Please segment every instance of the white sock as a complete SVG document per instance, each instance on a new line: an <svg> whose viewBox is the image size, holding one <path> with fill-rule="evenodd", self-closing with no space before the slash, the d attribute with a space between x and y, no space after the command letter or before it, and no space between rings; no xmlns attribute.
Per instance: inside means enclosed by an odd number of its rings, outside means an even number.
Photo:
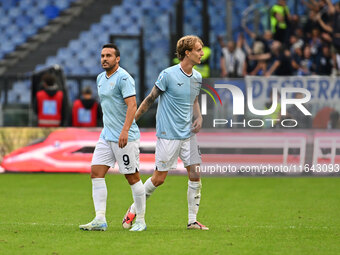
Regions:
<svg viewBox="0 0 340 255"><path fill-rule="evenodd" d="M151 177L147 179L144 184L145 193L146 199L148 199L157 187L155 186L154 185L151 180ZM131 212L136 214L136 208L135 203L133 203L130 210Z"/></svg>
<svg viewBox="0 0 340 255"><path fill-rule="evenodd" d="M92 181L92 195L95 209L96 215L95 219L103 221L106 221L105 215L106 211L107 191L106 183L105 182L105 178L93 178Z"/></svg>
<svg viewBox="0 0 340 255"><path fill-rule="evenodd" d="M188 224L192 223L196 221L196 217L198 212L201 195L200 193L201 189L201 181L196 182L188 180L188 185L187 197L188 203Z"/></svg>
<svg viewBox="0 0 340 255"><path fill-rule="evenodd" d="M145 224L144 216L145 214L145 201L146 203L145 191L144 186L141 180L140 181L132 185L131 184L131 188L134 200L135 209L136 213L136 222L141 222Z"/></svg>

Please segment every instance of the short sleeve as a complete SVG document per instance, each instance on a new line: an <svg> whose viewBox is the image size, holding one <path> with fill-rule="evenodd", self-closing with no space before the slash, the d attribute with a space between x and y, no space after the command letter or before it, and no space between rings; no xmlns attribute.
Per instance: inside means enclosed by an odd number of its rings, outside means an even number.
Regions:
<svg viewBox="0 0 340 255"><path fill-rule="evenodd" d="M156 86L162 91L166 91L167 87L168 73L164 71L162 71L159 76L156 82L155 81L155 86Z"/></svg>
<svg viewBox="0 0 340 255"><path fill-rule="evenodd" d="M122 77L120 81L120 87L122 95L124 99L129 97L134 96L136 95L135 86L135 82L133 78L128 76L124 76L126 77Z"/></svg>

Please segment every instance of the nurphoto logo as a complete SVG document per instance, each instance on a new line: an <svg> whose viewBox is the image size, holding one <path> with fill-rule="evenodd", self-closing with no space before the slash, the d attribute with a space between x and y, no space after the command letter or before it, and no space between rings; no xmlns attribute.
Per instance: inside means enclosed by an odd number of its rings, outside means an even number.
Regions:
<svg viewBox="0 0 340 255"><path fill-rule="evenodd" d="M272 87L272 106L268 109L255 109L253 102L253 91L251 87L247 87L247 107L250 113L257 116L267 116L275 112L278 106L278 93L280 94L281 116L287 116L287 105L294 105L306 116L310 116L312 115L303 104L309 102L311 98L311 92L304 88L287 87L278 89L277 87ZM263 126L265 122L269 122L273 128L279 120L282 127L286 127L288 128L297 126L298 124L297 120L293 119L286 119L282 120L278 119L269 119L258 118L256 119L244 120L236 122L231 119L213 119L213 127L230 124L231 128L234 125L240 125L244 127L257 128ZM245 97L243 91L235 85L225 84L215 84L214 87L220 89L226 89L231 92L233 101L233 115L245 115ZM201 111L202 115L207 115L207 94L201 94ZM205 85L216 95L220 102L221 106L223 106L221 98L215 89L209 85ZM301 98L289 98L288 95L295 93L300 93L305 96ZM204 91L211 97L216 105L217 105L215 98L207 89L201 88Z"/></svg>

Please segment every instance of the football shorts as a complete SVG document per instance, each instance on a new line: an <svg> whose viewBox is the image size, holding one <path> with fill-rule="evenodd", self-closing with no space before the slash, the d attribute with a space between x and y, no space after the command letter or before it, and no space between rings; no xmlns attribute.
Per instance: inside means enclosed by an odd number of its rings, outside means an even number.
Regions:
<svg viewBox="0 0 340 255"><path fill-rule="evenodd" d="M185 167L192 165L199 164L201 163L201 155L197 141L196 135L194 135L189 138L182 140L171 140L159 138L157 139L155 157L155 163L157 171L168 171L172 169L176 169L177 165L178 157L181 159Z"/></svg>
<svg viewBox="0 0 340 255"><path fill-rule="evenodd" d="M135 141L129 142L127 144L124 148L119 148L118 143L104 140L105 139L100 138L97 143L93 154L92 161L91 165L104 165L109 166L113 168L116 162L118 163L119 171L122 174L132 174L139 170L139 149L140 141L139 139Z"/></svg>

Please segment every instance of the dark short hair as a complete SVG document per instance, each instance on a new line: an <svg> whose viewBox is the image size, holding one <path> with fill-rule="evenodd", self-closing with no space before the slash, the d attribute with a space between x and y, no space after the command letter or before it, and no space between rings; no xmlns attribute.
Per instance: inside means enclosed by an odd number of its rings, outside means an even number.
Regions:
<svg viewBox="0 0 340 255"><path fill-rule="evenodd" d="M92 96L92 90L90 86L87 86L82 89L82 94L91 94Z"/></svg>
<svg viewBox="0 0 340 255"><path fill-rule="evenodd" d="M56 80L54 75L53 75L49 73L45 73L42 77L41 80L49 86L53 86L54 85Z"/></svg>
<svg viewBox="0 0 340 255"><path fill-rule="evenodd" d="M116 57L120 56L120 52L117 46L118 45L112 44L114 43L110 43L103 45L102 49L107 48L111 48L115 49L115 53Z"/></svg>

